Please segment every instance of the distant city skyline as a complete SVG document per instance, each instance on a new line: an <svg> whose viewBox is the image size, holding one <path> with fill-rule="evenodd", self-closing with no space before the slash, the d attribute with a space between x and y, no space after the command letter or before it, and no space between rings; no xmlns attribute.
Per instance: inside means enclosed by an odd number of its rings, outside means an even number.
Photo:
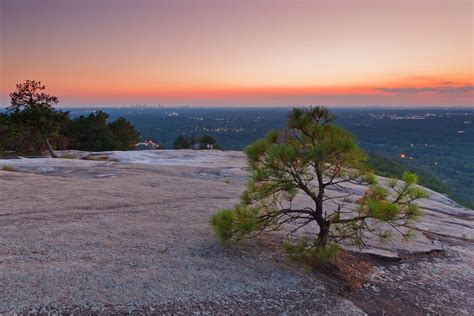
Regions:
<svg viewBox="0 0 474 316"><path fill-rule="evenodd" d="M214 1L208 0L134 0L0 0L0 108L9 104L8 93L15 89L15 85L28 79L41 81L47 88L47 92L60 98L60 107L87 107L130 106L136 104L201 107L205 106L246 107L309 105L383 107L474 107L473 1L469 0L378 0L291 1L275 0Z"/></svg>

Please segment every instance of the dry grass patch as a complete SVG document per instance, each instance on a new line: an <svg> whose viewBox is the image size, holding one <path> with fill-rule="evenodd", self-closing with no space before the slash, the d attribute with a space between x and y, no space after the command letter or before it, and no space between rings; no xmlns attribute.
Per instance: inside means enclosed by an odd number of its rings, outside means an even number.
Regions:
<svg viewBox="0 0 474 316"><path fill-rule="evenodd" d="M344 286L349 293L360 288L370 277L374 271L374 267L371 263L367 261L361 256L345 250L337 245L331 244L321 248L308 247L308 239L303 238L292 244L288 243L284 243L284 250L292 260L300 262L311 268L336 278L344 283Z"/></svg>
<svg viewBox="0 0 474 316"><path fill-rule="evenodd" d="M364 283L370 278L374 271L374 267L371 263L352 253L347 251L342 251L336 255L332 261L334 269L332 273L338 278L345 282L351 292L352 291L361 288Z"/></svg>
<svg viewBox="0 0 474 316"><path fill-rule="evenodd" d="M75 155L71 154L66 154L62 155L58 158L65 159L76 159L77 157Z"/></svg>
<svg viewBox="0 0 474 316"><path fill-rule="evenodd" d="M99 161L118 161L115 159L109 159L111 158L107 155L91 155L83 158L84 160Z"/></svg>

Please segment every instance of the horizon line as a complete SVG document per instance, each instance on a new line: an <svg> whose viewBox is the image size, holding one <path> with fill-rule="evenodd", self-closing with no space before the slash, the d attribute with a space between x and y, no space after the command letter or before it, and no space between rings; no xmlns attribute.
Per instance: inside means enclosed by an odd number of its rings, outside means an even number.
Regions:
<svg viewBox="0 0 474 316"><path fill-rule="evenodd" d="M263 106L259 105L251 106L205 106L195 105L197 106L189 105L169 105L171 106L162 105L153 106L145 105L109 106L102 105L66 106L57 106L56 109L281 109L302 108L314 106L323 106L328 108L347 109L377 109L381 110L388 109L392 110L403 109L425 109L423 110L432 109L442 110L459 109L469 109L474 110L474 105L456 105L448 106L442 105L438 106L434 105L418 105L414 106L406 105L399 105L395 106L385 105L337 105L311 104L306 105L283 105ZM9 106L0 106L0 110L6 110Z"/></svg>

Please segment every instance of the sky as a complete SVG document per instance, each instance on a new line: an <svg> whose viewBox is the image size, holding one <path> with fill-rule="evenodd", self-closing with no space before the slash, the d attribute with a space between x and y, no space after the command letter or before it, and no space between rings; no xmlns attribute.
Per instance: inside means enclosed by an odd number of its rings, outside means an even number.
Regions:
<svg viewBox="0 0 474 316"><path fill-rule="evenodd" d="M283 106L304 105L407 107L474 107L474 47L473 30L474 0L328 0L324 1L270 0L0 0L0 105L7 106L9 101L8 93L15 89L15 85L27 79L41 81L49 93L59 97L61 106L124 106L137 104L179 106Z"/></svg>

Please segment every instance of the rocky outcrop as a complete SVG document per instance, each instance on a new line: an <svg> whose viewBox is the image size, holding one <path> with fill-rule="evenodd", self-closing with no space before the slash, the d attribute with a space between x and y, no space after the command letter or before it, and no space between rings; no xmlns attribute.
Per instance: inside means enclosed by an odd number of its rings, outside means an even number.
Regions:
<svg viewBox="0 0 474 316"><path fill-rule="evenodd" d="M237 200L246 180L244 155L239 152L172 150L149 151L100 153L100 160L71 159L18 159L0 160L0 167L5 164L15 166L18 172L0 172L0 313L38 310L110 312L155 312L264 313L308 313L361 314L365 312L379 314L468 314L473 311L474 214L440 194L430 191L430 198L420 201L424 214L421 220L412 225L418 234L410 244L396 239L387 245L372 239L363 251L375 255L376 271L364 287L348 299L333 291L321 275L309 272L288 262L279 249L282 231L229 248L222 247L216 242L208 224L208 217L218 209L232 206ZM346 188L359 195L366 189L360 185ZM91 153L69 152L68 157L84 158Z"/></svg>

